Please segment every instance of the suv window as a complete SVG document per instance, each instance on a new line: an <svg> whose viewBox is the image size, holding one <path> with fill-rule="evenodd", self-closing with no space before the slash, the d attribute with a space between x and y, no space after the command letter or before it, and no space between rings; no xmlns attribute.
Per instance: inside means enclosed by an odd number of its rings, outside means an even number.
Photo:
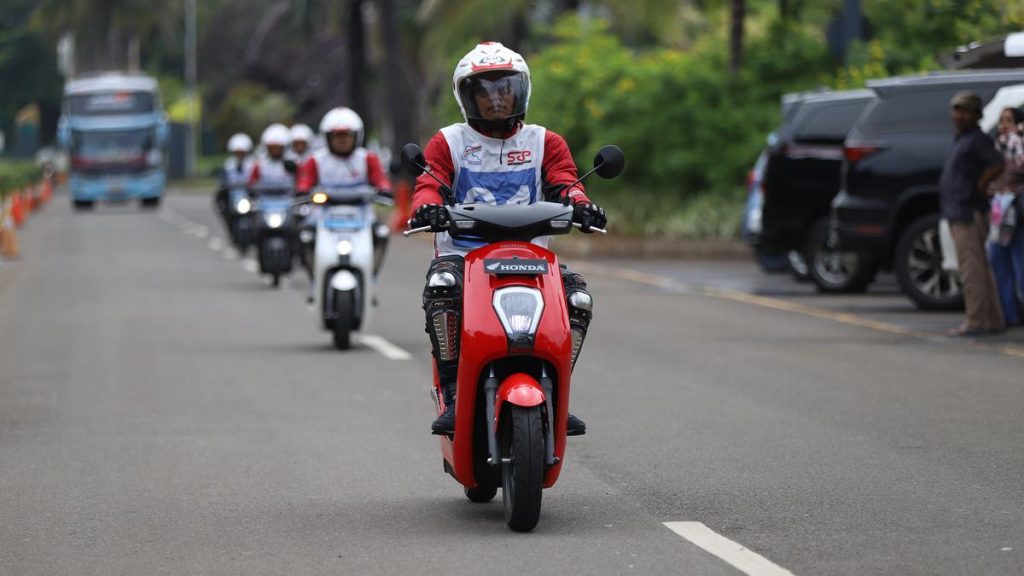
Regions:
<svg viewBox="0 0 1024 576"><path fill-rule="evenodd" d="M874 129L881 132L890 131L911 126L949 124L949 113L950 101L955 94L964 88L960 86L947 86L942 88L929 90L920 90L896 94L888 98L881 99L866 113L860 127ZM974 88L975 92L979 94L984 102L991 98L994 88L987 87L982 89Z"/></svg>
<svg viewBox="0 0 1024 576"><path fill-rule="evenodd" d="M840 142L844 140L852 127L868 103L868 99L843 103L833 105L809 107L808 112L797 127L794 134L794 140L809 142Z"/></svg>

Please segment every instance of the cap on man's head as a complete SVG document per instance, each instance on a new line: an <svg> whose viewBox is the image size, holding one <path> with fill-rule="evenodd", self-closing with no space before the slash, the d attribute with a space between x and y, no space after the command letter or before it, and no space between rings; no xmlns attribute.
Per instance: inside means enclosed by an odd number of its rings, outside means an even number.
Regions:
<svg viewBox="0 0 1024 576"><path fill-rule="evenodd" d="M980 114L982 113L982 104L981 99L975 92L968 90L961 91L954 95L950 103L951 107L956 108L960 108Z"/></svg>

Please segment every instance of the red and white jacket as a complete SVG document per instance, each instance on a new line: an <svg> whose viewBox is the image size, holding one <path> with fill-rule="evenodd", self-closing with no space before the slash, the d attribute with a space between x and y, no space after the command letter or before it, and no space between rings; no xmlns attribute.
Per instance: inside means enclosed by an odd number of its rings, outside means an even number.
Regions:
<svg viewBox="0 0 1024 576"><path fill-rule="evenodd" d="M531 204L541 200L561 201L567 194L573 203L590 202L581 184L574 184L578 176L576 167L568 146L561 136L538 125L522 124L502 138L494 138L478 132L465 122L442 128L427 144L423 155L434 174L451 185L458 203L481 202L493 205L518 204ZM412 201L413 212L425 204L443 204L439 183L425 173L418 178ZM445 231L435 235L435 255L465 254L483 243L464 239L452 239ZM547 237L534 239L535 244L547 246Z"/></svg>
<svg viewBox="0 0 1024 576"><path fill-rule="evenodd" d="M379 190L391 190L391 183L383 168L377 155L359 146L349 156L344 157L331 153L327 148L318 150L303 164L299 167L296 177L296 189L299 194L305 194L315 187L320 186L328 188L351 188L369 185Z"/></svg>

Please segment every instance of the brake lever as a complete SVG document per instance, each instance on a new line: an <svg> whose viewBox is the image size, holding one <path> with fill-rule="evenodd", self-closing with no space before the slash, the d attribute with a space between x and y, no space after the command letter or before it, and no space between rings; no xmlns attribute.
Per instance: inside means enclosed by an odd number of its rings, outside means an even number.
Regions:
<svg viewBox="0 0 1024 576"><path fill-rule="evenodd" d="M404 231L403 232L403 236L407 237L418 233L427 232L431 230L431 226L427 225L429 226L425 226Z"/></svg>
<svg viewBox="0 0 1024 576"><path fill-rule="evenodd" d="M597 232L603 235L607 235L607 230L591 226L589 230ZM583 225L578 223L572 222L574 227L582 230Z"/></svg>

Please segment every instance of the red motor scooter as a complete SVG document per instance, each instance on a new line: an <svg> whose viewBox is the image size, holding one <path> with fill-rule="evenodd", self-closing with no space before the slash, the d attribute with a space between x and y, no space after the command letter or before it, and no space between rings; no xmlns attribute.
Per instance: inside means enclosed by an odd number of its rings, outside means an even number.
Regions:
<svg viewBox="0 0 1024 576"><path fill-rule="evenodd" d="M488 242L465 257L461 338L441 338L441 346L460 343L454 434L440 439L445 470L464 486L466 497L475 502L489 502L502 487L506 523L515 531L530 531L539 522L542 488L550 488L557 481L565 453L567 420L572 368L581 343L573 340L558 259L554 253L530 242L536 237L568 233L573 227L573 208L568 204L540 202L530 205L455 204L450 187L431 172L418 146L409 143L402 150L403 165L415 176L425 172L440 183L449 214L449 235ZM606 179L618 176L624 165L624 155L616 146L605 146L596 156L593 168L580 181L595 172ZM439 415L444 409L435 366L433 396ZM405 235L429 231L426 227L405 231Z"/></svg>

